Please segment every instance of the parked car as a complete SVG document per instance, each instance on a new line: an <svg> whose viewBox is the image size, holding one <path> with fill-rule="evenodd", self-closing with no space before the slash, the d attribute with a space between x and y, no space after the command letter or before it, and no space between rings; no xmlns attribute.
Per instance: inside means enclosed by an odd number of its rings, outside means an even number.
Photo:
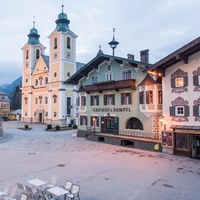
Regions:
<svg viewBox="0 0 200 200"><path fill-rule="evenodd" d="M3 121L8 121L10 119L8 117L4 115L0 115L0 119L3 119Z"/></svg>

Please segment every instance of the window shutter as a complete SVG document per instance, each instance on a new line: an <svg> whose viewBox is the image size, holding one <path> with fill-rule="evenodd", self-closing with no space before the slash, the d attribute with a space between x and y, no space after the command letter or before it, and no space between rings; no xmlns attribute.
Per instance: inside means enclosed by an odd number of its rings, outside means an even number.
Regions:
<svg viewBox="0 0 200 200"><path fill-rule="evenodd" d="M175 106L171 106L170 108L169 106L170 112L170 116L175 116Z"/></svg>
<svg viewBox="0 0 200 200"><path fill-rule="evenodd" d="M85 116L86 124L87 127L87 116Z"/></svg>
<svg viewBox="0 0 200 200"><path fill-rule="evenodd" d="M82 120L83 116L80 116L80 125L83 125L83 118Z"/></svg>
<svg viewBox="0 0 200 200"><path fill-rule="evenodd" d="M113 105L115 105L115 94L112 95Z"/></svg>
<svg viewBox="0 0 200 200"><path fill-rule="evenodd" d="M171 81L171 88L175 88L175 78L172 78Z"/></svg>
<svg viewBox="0 0 200 200"><path fill-rule="evenodd" d="M124 99L123 96L124 98L124 93L121 93L121 105L124 105Z"/></svg>
<svg viewBox="0 0 200 200"><path fill-rule="evenodd" d="M107 100L106 102L107 96L108 95L104 95L104 105L107 105Z"/></svg>
<svg viewBox="0 0 200 200"><path fill-rule="evenodd" d="M99 105L99 96L97 96L97 105Z"/></svg>
<svg viewBox="0 0 200 200"><path fill-rule="evenodd" d="M84 103L84 106L86 106L86 97L84 95L83 99Z"/></svg>
<svg viewBox="0 0 200 200"><path fill-rule="evenodd" d="M77 100L77 105L80 106L80 97L78 97Z"/></svg>
<svg viewBox="0 0 200 200"><path fill-rule="evenodd" d="M184 81L184 86L188 86L188 76L184 76L186 77L183 77Z"/></svg>
<svg viewBox="0 0 200 200"><path fill-rule="evenodd" d="M149 91L146 91L146 104L149 104Z"/></svg>
<svg viewBox="0 0 200 200"><path fill-rule="evenodd" d="M144 104L144 91L140 91L142 92L139 92L139 102L140 104Z"/></svg>
<svg viewBox="0 0 200 200"><path fill-rule="evenodd" d="M193 84L194 86L198 86L198 75L194 76L193 77Z"/></svg>
<svg viewBox="0 0 200 200"><path fill-rule="evenodd" d="M91 115L90 118L90 126L93 126L93 119Z"/></svg>
<svg viewBox="0 0 200 200"><path fill-rule="evenodd" d="M93 106L93 96L90 96L90 105Z"/></svg>
<svg viewBox="0 0 200 200"><path fill-rule="evenodd" d="M129 104L132 104L132 95L133 94L129 93Z"/></svg>
<svg viewBox="0 0 200 200"><path fill-rule="evenodd" d="M189 116L189 106L184 106L184 107L185 113L184 111L185 116Z"/></svg>
<svg viewBox="0 0 200 200"><path fill-rule="evenodd" d="M195 105L194 107L193 105L193 116L199 116L199 105Z"/></svg>

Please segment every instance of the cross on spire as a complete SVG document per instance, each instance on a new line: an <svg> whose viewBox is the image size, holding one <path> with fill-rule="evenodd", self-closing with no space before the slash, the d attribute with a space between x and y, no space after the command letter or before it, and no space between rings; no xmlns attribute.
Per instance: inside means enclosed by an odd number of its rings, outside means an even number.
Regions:
<svg viewBox="0 0 200 200"><path fill-rule="evenodd" d="M35 16L33 16L33 28L35 28Z"/></svg>

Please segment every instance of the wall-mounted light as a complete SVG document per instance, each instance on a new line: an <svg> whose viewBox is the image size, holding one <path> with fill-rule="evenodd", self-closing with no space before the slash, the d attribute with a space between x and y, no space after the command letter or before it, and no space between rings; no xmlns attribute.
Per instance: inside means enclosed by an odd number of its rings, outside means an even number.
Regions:
<svg viewBox="0 0 200 200"><path fill-rule="evenodd" d="M164 120L164 115L163 117L161 114L160 118L159 122L160 120L160 124L162 127Z"/></svg>

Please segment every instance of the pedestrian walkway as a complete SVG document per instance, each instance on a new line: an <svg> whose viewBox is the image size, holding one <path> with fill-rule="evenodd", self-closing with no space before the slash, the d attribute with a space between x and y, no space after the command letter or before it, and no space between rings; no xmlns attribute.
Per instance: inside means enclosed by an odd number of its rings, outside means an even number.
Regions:
<svg viewBox="0 0 200 200"><path fill-rule="evenodd" d="M49 132L45 130L47 125L39 124L33 124L31 130L27 131L18 129L19 122L13 121L4 122L4 131L6 138L0 141L0 157L1 161L0 168L0 187L8 182L15 186L18 181L26 183L30 175L32 175L47 182L53 174L58 177L58 185L64 185L67 179L81 186L80 195L80 200L108 200L112 199L119 200L142 200L146 199L151 200L159 199L166 200L172 200L179 199L186 200L190 199L195 200L199 199L200 161L192 159L159 153L146 151L101 143L89 141L83 138L72 137L72 131Z"/></svg>

